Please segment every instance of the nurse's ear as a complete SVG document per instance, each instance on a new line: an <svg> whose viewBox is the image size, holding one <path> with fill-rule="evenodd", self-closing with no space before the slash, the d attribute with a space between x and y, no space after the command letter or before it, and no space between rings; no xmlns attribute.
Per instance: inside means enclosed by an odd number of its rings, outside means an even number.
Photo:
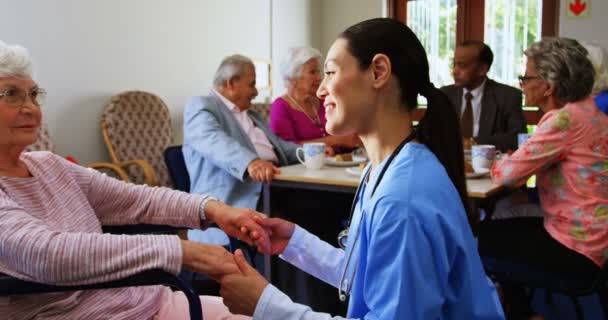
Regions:
<svg viewBox="0 0 608 320"><path fill-rule="evenodd" d="M390 60L385 54L376 54L372 59L370 66L371 72L372 77L373 87L377 89L382 87L388 82L391 77L392 67Z"/></svg>

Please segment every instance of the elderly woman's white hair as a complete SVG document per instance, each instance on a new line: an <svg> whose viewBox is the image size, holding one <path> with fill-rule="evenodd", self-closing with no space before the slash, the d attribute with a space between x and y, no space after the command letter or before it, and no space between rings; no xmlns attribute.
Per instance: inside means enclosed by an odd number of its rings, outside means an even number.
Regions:
<svg viewBox="0 0 608 320"><path fill-rule="evenodd" d="M588 57L592 64L595 70L596 74L594 85L592 90L592 94L595 95L608 90L608 50L605 48L595 43L584 43L583 41L582 45L587 49L588 53Z"/></svg>
<svg viewBox="0 0 608 320"><path fill-rule="evenodd" d="M24 47L17 45L9 45L0 40L0 77L32 78L32 62L28 52Z"/></svg>
<svg viewBox="0 0 608 320"><path fill-rule="evenodd" d="M303 65L307 63L310 59L321 59L321 55L320 51L310 47L304 46L298 46L289 48L286 54L281 62L279 70L282 77L286 84L291 80L296 79L300 77L302 71Z"/></svg>

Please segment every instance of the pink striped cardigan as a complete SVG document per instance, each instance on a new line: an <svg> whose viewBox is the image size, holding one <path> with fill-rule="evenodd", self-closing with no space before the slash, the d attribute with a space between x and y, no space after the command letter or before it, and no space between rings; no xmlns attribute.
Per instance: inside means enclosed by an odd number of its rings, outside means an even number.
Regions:
<svg viewBox="0 0 608 320"><path fill-rule="evenodd" d="M197 209L203 198L164 188L157 188L123 183L93 170L78 166L48 152L32 152L21 155L33 178L0 177L0 272L22 279L61 285L71 285L101 282L118 279L147 269L160 268L173 273L180 272L182 257L181 245L177 236L153 235L114 235L101 233L101 225L118 225L143 223L195 227L201 227ZM158 311L159 303L170 290L160 286L128 288L4 297L0 297L0 314L2 319L29 319L33 318L58 319L148 319Z"/></svg>

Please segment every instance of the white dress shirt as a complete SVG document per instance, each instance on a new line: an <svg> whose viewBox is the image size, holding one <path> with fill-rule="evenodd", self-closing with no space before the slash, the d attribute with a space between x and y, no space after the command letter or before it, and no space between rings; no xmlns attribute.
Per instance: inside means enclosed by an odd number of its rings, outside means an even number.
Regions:
<svg viewBox="0 0 608 320"><path fill-rule="evenodd" d="M481 104L483 96L484 88L485 88L486 80L484 80L481 85L474 89L470 91L473 97L472 102L471 100L472 105L473 117L473 137L478 136L480 117L481 111ZM467 92L470 92L465 88L463 88L462 97L461 110L460 114L462 118L462 116L466 107L466 98L465 96Z"/></svg>
<svg viewBox="0 0 608 320"><path fill-rule="evenodd" d="M217 95L233 114L246 134L251 140L260 159L273 162L274 163L278 163L278 158L271 143L262 130L255 126L251 118L247 114L247 110L241 111L236 105L221 94L216 90L212 88L212 92Z"/></svg>

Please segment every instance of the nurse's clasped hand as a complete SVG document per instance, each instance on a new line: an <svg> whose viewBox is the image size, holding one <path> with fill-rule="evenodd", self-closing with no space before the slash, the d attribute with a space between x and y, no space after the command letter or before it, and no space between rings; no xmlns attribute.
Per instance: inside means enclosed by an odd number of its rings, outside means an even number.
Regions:
<svg viewBox="0 0 608 320"><path fill-rule="evenodd" d="M263 228L268 237L269 245L267 245L267 240L264 236L264 234L255 230L251 230L245 227L241 228L241 233L252 239L258 250L264 254L271 255L277 255L282 253L287 246L295 230L295 224L286 220L278 218L269 218L261 216L252 217L256 223Z"/></svg>

